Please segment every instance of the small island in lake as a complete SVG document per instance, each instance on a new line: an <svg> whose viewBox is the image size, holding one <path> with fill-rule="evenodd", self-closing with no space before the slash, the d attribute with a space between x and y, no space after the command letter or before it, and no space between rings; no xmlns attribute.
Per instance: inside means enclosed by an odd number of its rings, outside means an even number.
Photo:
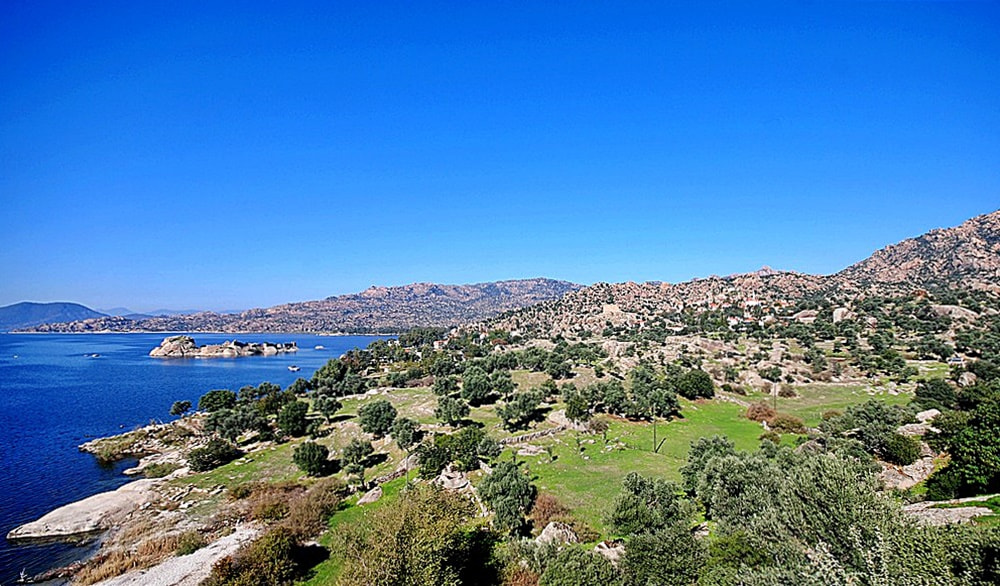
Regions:
<svg viewBox="0 0 1000 586"><path fill-rule="evenodd" d="M158 347L150 351L149 356L167 358L226 358L250 356L270 356L285 353L293 353L299 351L296 342L282 343L251 343L234 340L216 344L198 346L192 337L180 335L165 338Z"/></svg>

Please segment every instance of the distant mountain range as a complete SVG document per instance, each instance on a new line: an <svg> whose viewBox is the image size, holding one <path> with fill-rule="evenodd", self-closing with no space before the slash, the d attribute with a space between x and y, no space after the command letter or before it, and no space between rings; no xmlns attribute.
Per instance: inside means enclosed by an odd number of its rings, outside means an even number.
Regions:
<svg viewBox="0 0 1000 586"><path fill-rule="evenodd" d="M583 286L563 281L537 278L465 285L447 285L419 283L395 287L371 287L359 293L332 297L322 300L285 304L269 308L253 309L234 314L203 312L193 314L134 318L123 316L97 316L67 323L51 323L23 328L36 332L135 332L139 331L300 332L348 332L352 333L397 332L420 326L453 326L489 318L504 312L558 298Z"/></svg>
<svg viewBox="0 0 1000 586"><path fill-rule="evenodd" d="M490 325L511 329L524 329L540 335L600 330L609 325L628 325L688 309L785 304L813 295L837 296L884 295L933 288L960 288L987 289L1000 293L1000 210L968 220L956 228L938 229L887 247L833 275L812 275L766 268L751 273L691 280L683 283L598 283L588 287L544 278L463 285L420 283L396 287L372 287L359 293L230 314L214 312L157 316L103 316L76 304L48 304L75 307L92 313L79 315L48 313L8 322L7 328L42 332L153 331L290 332L397 332L417 326L452 326L489 320Z"/></svg>
<svg viewBox="0 0 1000 586"><path fill-rule="evenodd" d="M105 317L105 315L79 304L66 302L40 303L21 302L0 308L0 331L7 331L26 328L54 322L68 322L80 320Z"/></svg>
<svg viewBox="0 0 1000 586"><path fill-rule="evenodd" d="M813 295L848 297L901 294L920 289L951 288L987 289L1000 294L1000 211L973 218L956 227L935 230L887 247L833 275L819 276L765 268L751 273L697 279L677 284L655 282L598 283L569 293L562 298L505 314L488 322L488 326L520 331L536 335L571 334L585 332L598 333L607 327L636 326L648 321L688 310L697 311L727 307L744 308L788 304Z"/></svg>

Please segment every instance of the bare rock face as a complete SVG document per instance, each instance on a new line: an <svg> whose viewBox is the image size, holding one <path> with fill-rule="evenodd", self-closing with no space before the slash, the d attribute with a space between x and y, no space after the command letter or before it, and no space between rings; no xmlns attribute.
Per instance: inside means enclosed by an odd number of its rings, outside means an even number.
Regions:
<svg viewBox="0 0 1000 586"><path fill-rule="evenodd" d="M985 495L981 496L943 501L925 501L904 506L902 511L911 515L923 524L932 525L942 525L971 522L977 517L994 514L992 510L984 506L976 506L980 502L985 501L998 495ZM939 508L938 505L948 505L948 508Z"/></svg>
<svg viewBox="0 0 1000 586"><path fill-rule="evenodd" d="M164 339L159 346L150 351L149 356L164 358L231 358L247 356L271 356L283 353L290 353L297 352L298 348L295 342L285 343L248 343L235 340L225 342L221 344L197 346L193 338L186 336L172 336Z"/></svg>
<svg viewBox="0 0 1000 586"><path fill-rule="evenodd" d="M933 459L930 457L924 457L907 466L900 466L883 463L883 469L879 476L887 489L905 490L912 487L930 476L934 469Z"/></svg>
<svg viewBox="0 0 1000 586"><path fill-rule="evenodd" d="M832 319L833 323L838 323L842 321L854 318L855 314L849 309L845 307L838 307L833 310Z"/></svg>
<svg viewBox="0 0 1000 586"><path fill-rule="evenodd" d="M152 480L139 480L124 485L116 490L97 494L79 501L74 502L54 510L35 521L16 528L8 533L7 540L66 539L95 533L111 527L118 518L133 511L149 498L151 487L156 481Z"/></svg>
<svg viewBox="0 0 1000 586"><path fill-rule="evenodd" d="M554 544L579 543L579 538L575 531L568 524L554 521L547 524L538 537L534 541L539 544Z"/></svg>
<svg viewBox="0 0 1000 586"><path fill-rule="evenodd" d="M606 540L597 544L594 549L594 552L603 556L614 564L617 565L625 553L625 544L619 540Z"/></svg>

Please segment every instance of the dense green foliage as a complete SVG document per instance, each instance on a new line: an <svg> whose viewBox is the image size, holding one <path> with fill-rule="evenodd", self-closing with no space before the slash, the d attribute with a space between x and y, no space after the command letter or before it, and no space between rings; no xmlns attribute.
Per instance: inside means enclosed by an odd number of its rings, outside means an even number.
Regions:
<svg viewBox="0 0 1000 586"><path fill-rule="evenodd" d="M307 415L309 407L307 403L300 401L294 401L285 405L281 409L277 416L277 423L279 428L288 435L295 437L303 436L306 432L307 426Z"/></svg>
<svg viewBox="0 0 1000 586"><path fill-rule="evenodd" d="M388 400L381 399L364 405L358 411L360 425L363 430L378 437L388 434L397 416L397 411Z"/></svg>
<svg viewBox="0 0 1000 586"><path fill-rule="evenodd" d="M198 410L209 412L225 409L233 408L236 404L236 393L227 389L219 389L209 391L199 399L198 406Z"/></svg>
<svg viewBox="0 0 1000 586"><path fill-rule="evenodd" d="M536 490L528 477L514 462L501 462L495 466L492 474L487 475L478 487L478 493L488 507L495 512L494 524L501 531L512 534L521 533L526 526L526 516L535 500Z"/></svg>
<svg viewBox="0 0 1000 586"><path fill-rule="evenodd" d="M312 442L307 441L296 447L293 453L293 461L298 467L302 471L311 476L321 476L327 473L330 467L329 454L329 450L326 446Z"/></svg>
<svg viewBox="0 0 1000 586"><path fill-rule="evenodd" d="M210 440L204 447L195 449L190 452L187 459L191 470L198 472L210 470L227 463L243 455L236 447L227 441L215 438Z"/></svg>

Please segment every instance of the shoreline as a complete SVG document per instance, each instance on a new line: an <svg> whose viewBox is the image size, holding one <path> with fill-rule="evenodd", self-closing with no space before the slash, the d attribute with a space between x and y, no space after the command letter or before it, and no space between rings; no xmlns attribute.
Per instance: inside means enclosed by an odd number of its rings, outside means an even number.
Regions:
<svg viewBox="0 0 1000 586"><path fill-rule="evenodd" d="M17 331L0 332L0 334L21 335L97 335L120 334L170 334L174 335L187 334L234 335L304 335L324 337L383 337L400 336L404 332L372 333L326 332L280 331L230 331L186 330L133 330L125 331L102 330L96 331L65 332L67 331L51 332Z"/></svg>

